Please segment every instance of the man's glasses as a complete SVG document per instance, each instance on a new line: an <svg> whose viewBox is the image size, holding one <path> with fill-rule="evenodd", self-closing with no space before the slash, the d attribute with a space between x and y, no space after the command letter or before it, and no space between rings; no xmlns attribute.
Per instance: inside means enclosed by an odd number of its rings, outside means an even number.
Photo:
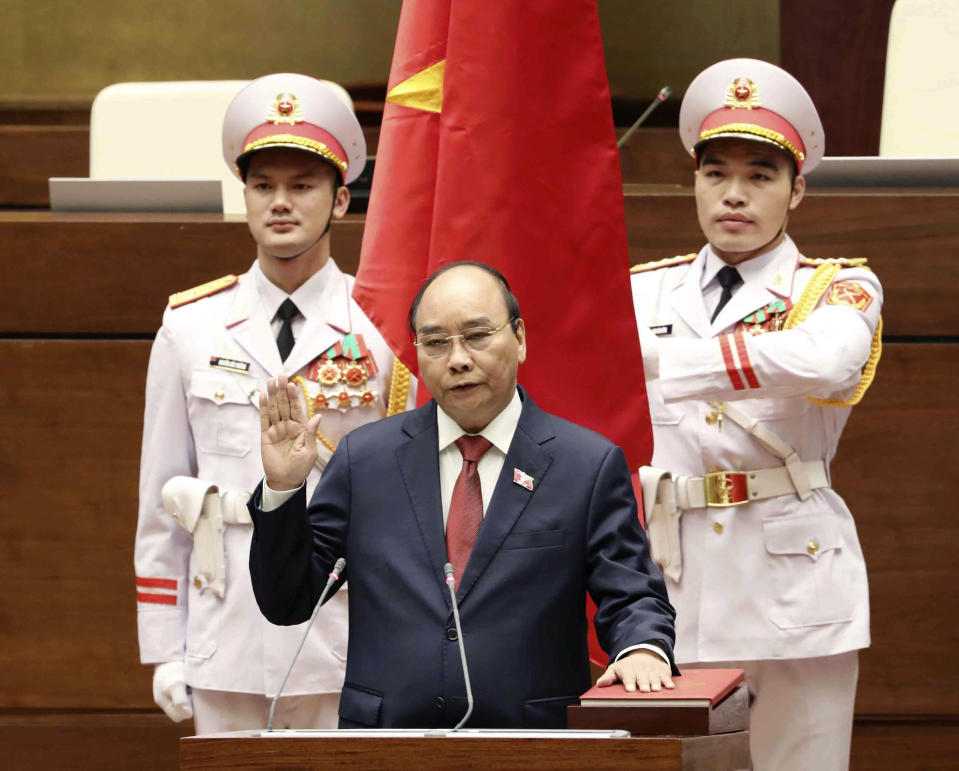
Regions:
<svg viewBox="0 0 959 771"><path fill-rule="evenodd" d="M471 351L481 351L487 349L493 336L515 320L515 318L511 318L495 329L487 327L475 327L463 330L460 334L448 335L441 333L427 334L417 338L413 343L429 357L438 358L448 355L452 349L454 339L459 338L465 347Z"/></svg>

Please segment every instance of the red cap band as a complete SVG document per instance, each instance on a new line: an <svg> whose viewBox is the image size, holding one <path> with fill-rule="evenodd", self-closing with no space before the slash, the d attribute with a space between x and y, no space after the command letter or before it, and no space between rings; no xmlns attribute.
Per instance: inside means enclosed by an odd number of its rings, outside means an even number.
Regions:
<svg viewBox="0 0 959 771"><path fill-rule="evenodd" d="M348 167L347 155L342 146L330 133L315 125L304 122L288 125L267 122L256 127L244 139L242 156L253 151L270 147L284 146L307 150L315 153L332 162L344 175Z"/></svg>
<svg viewBox="0 0 959 771"><path fill-rule="evenodd" d="M772 142L788 152L794 159L800 172L805 156L805 147L799 134L789 122L778 114L765 108L737 109L724 107L711 112L703 122L700 128L699 143L715 137L730 135L742 135L747 138L751 137Z"/></svg>

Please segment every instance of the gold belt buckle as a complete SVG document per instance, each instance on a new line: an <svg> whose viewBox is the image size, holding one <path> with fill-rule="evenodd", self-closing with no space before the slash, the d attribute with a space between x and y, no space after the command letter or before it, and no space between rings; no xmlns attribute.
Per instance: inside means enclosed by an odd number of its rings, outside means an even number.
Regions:
<svg viewBox="0 0 959 771"><path fill-rule="evenodd" d="M740 505L749 502L748 484L746 472L722 471L714 471L707 474L703 477L706 507L727 507Z"/></svg>

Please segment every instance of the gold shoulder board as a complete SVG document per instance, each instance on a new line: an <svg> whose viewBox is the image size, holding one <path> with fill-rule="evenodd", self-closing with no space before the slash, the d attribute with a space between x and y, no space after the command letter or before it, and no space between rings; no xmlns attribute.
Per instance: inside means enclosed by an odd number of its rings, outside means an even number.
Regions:
<svg viewBox="0 0 959 771"><path fill-rule="evenodd" d="M693 253L685 255L677 256L640 264L631 267L630 274L645 272L692 262L696 257L697 253Z"/></svg>
<svg viewBox="0 0 959 771"><path fill-rule="evenodd" d="M825 264L832 264L839 265L846 268L859 267L866 267L867 263L867 258L827 258L829 259L800 257L799 264L806 267L818 267Z"/></svg>
<svg viewBox="0 0 959 771"><path fill-rule="evenodd" d="M169 307L172 309L188 304L200 299L213 295L230 287L237 283L238 279L236 275L229 274L190 289L178 292L169 296Z"/></svg>

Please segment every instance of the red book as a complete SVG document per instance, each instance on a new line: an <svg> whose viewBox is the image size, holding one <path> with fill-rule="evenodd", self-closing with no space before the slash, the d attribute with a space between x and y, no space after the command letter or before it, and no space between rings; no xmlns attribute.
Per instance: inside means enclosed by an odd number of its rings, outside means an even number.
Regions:
<svg viewBox="0 0 959 771"><path fill-rule="evenodd" d="M621 684L605 687L593 687L581 696L581 705L568 707L568 728L581 729L628 730L635 736L664 735L708 735L743 731L748 728L748 695L742 669L689 669L681 676L673 678L676 687L655 692L627 692Z"/></svg>
<svg viewBox="0 0 959 771"><path fill-rule="evenodd" d="M672 678L676 688L649 692L627 692L621 683L604 687L594 686L581 696L581 704L585 707L595 707L608 706L612 707L631 706L665 706L662 702L672 702L679 706L692 706L700 704L714 706L744 681L744 673L743 669L688 669L683 675Z"/></svg>

